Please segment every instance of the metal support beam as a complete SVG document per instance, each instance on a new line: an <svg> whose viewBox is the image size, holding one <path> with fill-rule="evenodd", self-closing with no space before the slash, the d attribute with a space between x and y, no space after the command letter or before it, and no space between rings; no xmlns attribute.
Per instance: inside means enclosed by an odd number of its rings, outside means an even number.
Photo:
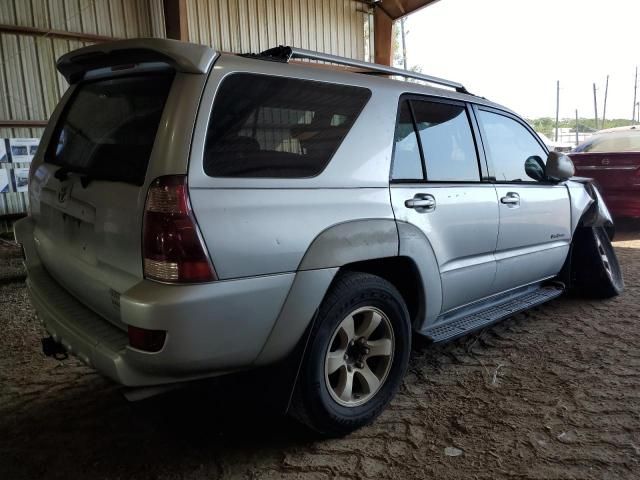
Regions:
<svg viewBox="0 0 640 480"><path fill-rule="evenodd" d="M41 37L47 37L98 43L119 40L119 38L94 34L54 30L35 27L12 25L4 24L0 24L0 33L4 33L20 35L29 35Z"/></svg>
<svg viewBox="0 0 640 480"><path fill-rule="evenodd" d="M385 12L382 8L376 8L374 12L374 62L378 64L392 66L393 46L393 33L392 29L393 25L393 21Z"/></svg>
<svg viewBox="0 0 640 480"><path fill-rule="evenodd" d="M185 41L189 40L188 28L187 9L186 0L163 0L166 37L170 39Z"/></svg>

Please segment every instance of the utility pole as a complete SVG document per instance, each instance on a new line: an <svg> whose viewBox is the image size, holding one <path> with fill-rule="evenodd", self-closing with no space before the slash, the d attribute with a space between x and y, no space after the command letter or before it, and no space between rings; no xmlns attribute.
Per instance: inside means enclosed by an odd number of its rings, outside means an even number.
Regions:
<svg viewBox="0 0 640 480"><path fill-rule="evenodd" d="M637 93L637 81L638 73L638 69L637 65L635 70L634 91L633 110L632 123L636 124L635 123L636 113Z"/></svg>
<svg viewBox="0 0 640 480"><path fill-rule="evenodd" d="M401 33L402 51L402 55L403 65L404 70L407 70L407 62L406 41L405 21L404 17L400 19Z"/></svg>
<svg viewBox="0 0 640 480"><path fill-rule="evenodd" d="M605 125L606 109L607 103L608 91L609 75L607 75L606 80L605 92L604 97L603 111L602 115L601 128L605 129Z"/></svg>
<svg viewBox="0 0 640 480"><path fill-rule="evenodd" d="M595 125L596 131L598 128L598 117L597 104L596 89L596 85L597 84L593 83L593 93L594 101L595 121Z"/></svg>
<svg viewBox="0 0 640 480"><path fill-rule="evenodd" d="M577 147L579 143L579 137L578 130L579 126L578 119L578 111L576 108L575 113L575 121L576 119L575 128L575 141Z"/></svg>
<svg viewBox="0 0 640 480"><path fill-rule="evenodd" d="M560 87L560 83L558 79L557 84L557 92L556 107L556 111L555 132L555 140L557 143L558 139L558 135L559 115L559 101Z"/></svg>

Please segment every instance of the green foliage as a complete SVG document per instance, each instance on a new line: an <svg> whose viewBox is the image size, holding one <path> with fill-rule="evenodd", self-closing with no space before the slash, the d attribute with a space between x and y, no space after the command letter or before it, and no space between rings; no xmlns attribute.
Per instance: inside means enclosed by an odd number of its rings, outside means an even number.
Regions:
<svg viewBox="0 0 640 480"><path fill-rule="evenodd" d="M627 119L606 119L604 127L601 124L601 119L598 120L598 128L596 128L595 119L591 118L578 118L578 132L594 132L598 130L626 126L631 125L631 121ZM547 117L542 117L535 119L527 119L527 121L534 129L550 138L554 138L555 118ZM559 120L558 124L559 128L571 128L575 133L576 122L575 118L564 118Z"/></svg>

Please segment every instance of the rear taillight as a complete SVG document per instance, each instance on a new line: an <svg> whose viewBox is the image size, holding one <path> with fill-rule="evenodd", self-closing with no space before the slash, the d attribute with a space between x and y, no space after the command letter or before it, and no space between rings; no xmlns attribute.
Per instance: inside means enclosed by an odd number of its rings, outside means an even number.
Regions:
<svg viewBox="0 0 640 480"><path fill-rule="evenodd" d="M149 279L175 283L187 283L204 282L216 280L216 275L198 231L197 225L190 207L186 176L160 176L150 185L146 199L143 229L143 242L144 276Z"/></svg>

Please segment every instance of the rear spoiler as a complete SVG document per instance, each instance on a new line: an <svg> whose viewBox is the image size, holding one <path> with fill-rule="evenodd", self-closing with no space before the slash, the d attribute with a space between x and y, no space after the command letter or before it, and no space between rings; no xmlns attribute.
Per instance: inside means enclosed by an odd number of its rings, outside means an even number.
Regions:
<svg viewBox="0 0 640 480"><path fill-rule="evenodd" d="M68 53L59 58L56 65L58 70L71 85L82 79L87 72L95 69L130 64L135 64L145 62L156 62L165 63L180 72L200 74L208 73L217 55L215 51L207 46L165 39L142 38L97 44L81 48Z"/></svg>

